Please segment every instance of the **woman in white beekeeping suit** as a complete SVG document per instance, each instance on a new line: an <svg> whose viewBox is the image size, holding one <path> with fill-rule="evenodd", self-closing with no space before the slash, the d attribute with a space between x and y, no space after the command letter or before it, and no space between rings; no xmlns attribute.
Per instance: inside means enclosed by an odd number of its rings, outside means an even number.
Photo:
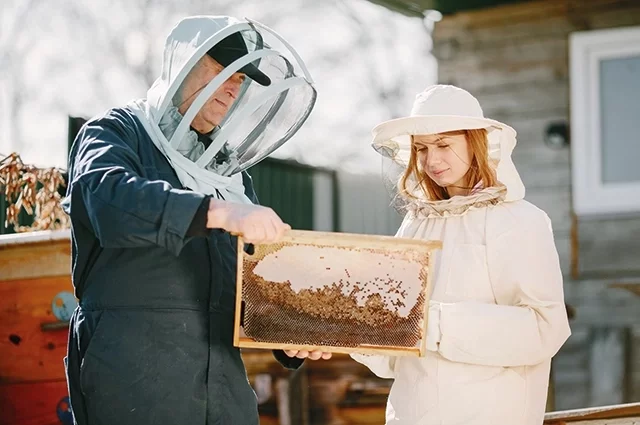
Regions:
<svg viewBox="0 0 640 425"><path fill-rule="evenodd" d="M410 116L385 122L374 128L374 149L403 168L397 187L406 208L406 216L398 232L398 237L443 241L443 250L437 254L433 275L433 292L430 296L427 330L427 352L425 357L390 357L353 354L353 358L369 367L377 376L394 379L386 410L386 424L391 425L538 425L543 422L551 359L570 335L563 295L563 282L549 218L544 212L523 199L525 190L510 156L516 142L516 132L505 124L485 117L477 100L468 92L453 86L433 85L417 96Z"/></svg>

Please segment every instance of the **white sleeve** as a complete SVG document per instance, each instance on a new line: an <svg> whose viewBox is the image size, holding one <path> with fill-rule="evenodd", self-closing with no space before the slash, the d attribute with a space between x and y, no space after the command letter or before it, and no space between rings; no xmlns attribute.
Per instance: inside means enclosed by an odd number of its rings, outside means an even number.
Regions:
<svg viewBox="0 0 640 425"><path fill-rule="evenodd" d="M391 379L395 378L394 370L396 359L396 357L385 356L381 355L372 355L351 353L350 356L356 361L366 366L376 375L381 378Z"/></svg>
<svg viewBox="0 0 640 425"><path fill-rule="evenodd" d="M533 365L538 364L553 357L571 334L564 302L562 275L549 219L545 214L537 214L521 227L505 233L495 239L487 241L487 262L497 304L486 304L477 302L437 303L437 314L430 310L429 319L438 322L429 327L437 327L441 333L438 350L446 359L458 362L502 367Z"/></svg>

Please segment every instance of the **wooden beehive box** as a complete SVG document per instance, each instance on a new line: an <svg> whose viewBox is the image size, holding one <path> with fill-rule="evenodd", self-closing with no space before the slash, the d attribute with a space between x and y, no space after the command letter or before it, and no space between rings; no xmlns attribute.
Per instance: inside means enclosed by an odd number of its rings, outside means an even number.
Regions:
<svg viewBox="0 0 640 425"><path fill-rule="evenodd" d="M0 413L0 425L31 425L70 424L71 417L68 405L67 390L63 361L66 352L68 328L68 316L75 306L75 299L70 277L70 253L71 247L69 230L57 231L47 231L0 236Z"/></svg>
<svg viewBox="0 0 640 425"><path fill-rule="evenodd" d="M433 251L440 248L441 242L404 239L391 237L304 231L289 231L281 242L256 246L251 256L244 252L242 238L239 242L235 345L240 347L253 348L322 350L345 353L355 352L400 355L424 355L426 341L424 337L431 282L431 269L433 262ZM239 328L243 323L244 336Z"/></svg>

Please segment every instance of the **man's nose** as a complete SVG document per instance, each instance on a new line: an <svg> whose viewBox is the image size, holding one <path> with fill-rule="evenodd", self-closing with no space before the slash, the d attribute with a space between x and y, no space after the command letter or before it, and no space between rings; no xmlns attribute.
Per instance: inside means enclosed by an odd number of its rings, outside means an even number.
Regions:
<svg viewBox="0 0 640 425"><path fill-rule="evenodd" d="M240 90L241 84L242 83L232 78L228 80L227 81L225 87L226 92L231 98L235 100L237 97Z"/></svg>

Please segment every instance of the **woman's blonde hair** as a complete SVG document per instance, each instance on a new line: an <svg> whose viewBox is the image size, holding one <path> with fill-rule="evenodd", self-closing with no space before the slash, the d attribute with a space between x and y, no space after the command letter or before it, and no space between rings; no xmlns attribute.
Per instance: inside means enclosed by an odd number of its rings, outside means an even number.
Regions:
<svg viewBox="0 0 640 425"><path fill-rule="evenodd" d="M464 134L467 141L469 150L471 154L471 162L470 167L464 178L465 186L471 188L481 181L483 187L492 187L497 185L497 181L495 173L489 162L488 153L488 144L487 131L484 129L472 129L440 133L444 135L457 135ZM432 201L444 200L450 198L446 188L439 186L423 171L418 168L418 159L417 148L414 142L414 136L411 136L411 152L408 166L400 180L399 185L400 193L409 198L416 198L414 191L416 187L408 187L410 179L416 181L426 197Z"/></svg>

